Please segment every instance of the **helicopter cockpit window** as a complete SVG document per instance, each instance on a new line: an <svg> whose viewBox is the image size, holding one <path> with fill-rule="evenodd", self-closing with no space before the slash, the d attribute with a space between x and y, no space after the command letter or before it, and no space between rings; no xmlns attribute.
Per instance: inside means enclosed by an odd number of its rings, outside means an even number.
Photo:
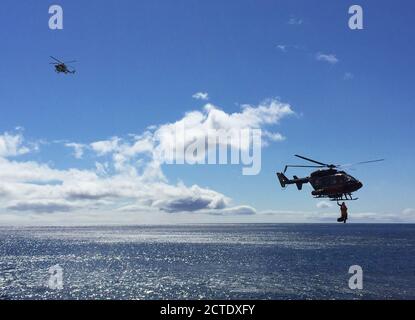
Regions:
<svg viewBox="0 0 415 320"><path fill-rule="evenodd" d="M336 178L336 183L343 183L347 181L347 180L346 176L342 175L337 175Z"/></svg>
<svg viewBox="0 0 415 320"><path fill-rule="evenodd" d="M350 176L346 175L345 177L345 181L349 182L355 180L355 179Z"/></svg>

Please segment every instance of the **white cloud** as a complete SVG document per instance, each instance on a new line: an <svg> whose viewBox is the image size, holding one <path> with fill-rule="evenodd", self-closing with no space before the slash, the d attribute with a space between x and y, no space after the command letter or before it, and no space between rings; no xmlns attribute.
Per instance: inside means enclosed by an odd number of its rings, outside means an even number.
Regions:
<svg viewBox="0 0 415 320"><path fill-rule="evenodd" d="M193 212L206 209L223 209L227 207L230 201L230 199L219 193L212 190L202 188L196 185L189 188L185 187L182 183L172 188L159 188L158 197L152 200L152 206L167 212Z"/></svg>
<svg viewBox="0 0 415 320"><path fill-rule="evenodd" d="M280 51L285 52L287 51L287 47L289 46L282 44L278 44L277 47Z"/></svg>
<svg viewBox="0 0 415 320"><path fill-rule="evenodd" d="M274 133L267 131L263 131L262 133L263 137L265 137L272 141L276 142L283 141L286 139L282 134L278 133Z"/></svg>
<svg viewBox="0 0 415 320"><path fill-rule="evenodd" d="M12 157L22 155L27 153L30 151L29 147L24 145L24 141L23 137L21 133L11 134L10 134L6 132L2 135L0 135L0 157Z"/></svg>
<svg viewBox="0 0 415 320"><path fill-rule="evenodd" d="M316 205L316 207L320 209L324 209L331 208L332 206L332 204L330 202L326 201L319 201Z"/></svg>
<svg viewBox="0 0 415 320"><path fill-rule="evenodd" d="M243 206L239 206L228 208L223 209L225 210L217 210L212 214L225 215L232 215L245 216L254 215L257 213L256 209L250 206L245 206L247 205Z"/></svg>
<svg viewBox="0 0 415 320"><path fill-rule="evenodd" d="M303 20L297 17L293 16L291 16L288 21L287 23L290 25L301 25L303 24Z"/></svg>
<svg viewBox="0 0 415 320"><path fill-rule="evenodd" d="M67 212L77 210L99 211L117 208L128 205L139 205L148 209L156 209L168 212L190 212L205 209L221 209L229 205L230 200L219 192L197 186L187 187L183 184L170 184L159 179L145 180L145 175L138 175L134 172L124 171L108 176L100 176L92 170L80 170L76 169L62 170L52 169L47 165L34 162L17 162L0 158L0 191L2 195L0 202L0 209L12 211L40 213Z"/></svg>
<svg viewBox="0 0 415 320"><path fill-rule="evenodd" d="M229 131L233 129L254 128L263 128L277 124L281 119L294 113L290 105L271 99L256 106L250 105L243 105L240 112L228 113L211 104L207 104L202 111L192 111L185 114L183 118L175 122L154 126L140 135L131 135L125 138L115 137L90 143L72 143L61 141L64 146L73 148L75 157L80 158L88 152L94 160L90 169L58 169L49 164L32 161L12 160L8 158L28 153L32 150L24 144L24 139L21 133L13 135L6 133L0 136L0 223L18 221L26 223L64 223L69 221L76 224L76 218L81 223L117 222L122 218L134 223L134 214L147 221L149 215L169 220L168 215L183 213L211 216L215 215L223 217L238 216L249 216L256 213L254 208L244 205L234 205L232 199L217 191L197 185L187 186L181 182L175 184L168 181L162 169L165 149L173 143L174 128L182 124L190 133L208 136L211 129ZM282 140L282 135L278 133L271 133L265 130L264 139L270 142ZM183 144L191 143L190 135ZM246 146L235 146L235 148L243 148Z"/></svg>
<svg viewBox="0 0 415 320"><path fill-rule="evenodd" d="M144 168L147 175L164 178L159 166L164 163L173 146L180 149L185 149L197 139L201 141L214 142L213 132L221 131L230 137L231 148L247 150L248 145L238 144L237 136L242 129L254 129L261 128L263 133L263 144L266 145L270 142L281 141L286 138L280 133L269 132L266 127L278 124L281 119L293 114L291 106L274 99L268 99L256 106L243 104L241 112L227 113L211 103L206 104L202 111L192 111L185 114L183 118L175 122L163 124L155 127L141 135L135 137L131 140L114 137L108 140L97 141L90 144L91 149L96 152L98 156L111 155L113 159L115 170L120 171L128 169L135 173L140 168ZM140 162L138 167L136 162L137 156L147 156L153 162ZM176 141L176 133L182 129L185 130L184 140ZM204 159L208 150L197 155L197 159Z"/></svg>
<svg viewBox="0 0 415 320"><path fill-rule="evenodd" d="M108 162L101 163L99 162L95 162L96 172L99 176L106 176L108 174L108 170L109 166Z"/></svg>
<svg viewBox="0 0 415 320"><path fill-rule="evenodd" d="M415 209L413 208L407 208L403 210L402 213L404 215L413 216L415 219Z"/></svg>
<svg viewBox="0 0 415 320"><path fill-rule="evenodd" d="M195 99L200 100L209 100L209 96L207 92L198 92L194 94L191 96Z"/></svg>
<svg viewBox="0 0 415 320"><path fill-rule="evenodd" d="M73 148L74 152L74 157L78 159L82 159L84 152L84 150L87 146L83 144L75 143L66 143L65 146L71 148Z"/></svg>
<svg viewBox="0 0 415 320"><path fill-rule="evenodd" d="M18 156L37 150L26 143L21 133L0 135L0 224L84 224L202 222L236 222L335 222L339 214L336 210L324 210L324 212L266 211L259 212L253 207L243 204L235 204L232 199L218 191L196 184L188 186L181 182L177 183L169 182L163 171L163 153L174 141L173 137L174 129L183 124L190 132L208 137L210 128L228 131L234 128L263 128L265 142L269 143L285 139L281 133L273 133L267 128L278 124L280 120L294 113L290 106L272 98L257 105L243 105L239 112L229 113L209 103L200 111L191 111L175 122L153 126L143 133L125 138L115 137L105 140L75 145L65 142L60 142L69 147L82 149L82 154L89 152L93 161L90 169L80 169L76 168L60 169L54 168L51 164L18 159ZM349 212L351 222L415 222L415 209L408 208L398 213ZM321 202L317 204L318 209L329 208L329 204ZM183 142L189 145L191 137ZM233 146L240 149L245 146Z"/></svg>
<svg viewBox="0 0 415 320"><path fill-rule="evenodd" d="M323 61L328 63L331 64L335 64L339 62L338 58L333 54L316 53L316 59L319 61Z"/></svg>
<svg viewBox="0 0 415 320"><path fill-rule="evenodd" d="M250 129L263 128L269 125L275 125L283 118L294 113L291 108L291 106L272 99L265 101L257 106L247 105L242 105L242 111L229 114L211 104L207 104L202 111L195 111L187 113L181 120L160 126L154 133L156 158L162 161L166 151L170 149L171 145L175 143L175 133L183 127L186 131L186 135L182 145L176 146L180 148L185 148L194 141L195 138L206 141L215 141L211 135L213 130L225 132L231 139L231 148L247 148L247 146L232 144L233 141L237 141L234 136L244 129ZM263 139L276 140L281 140L282 134L268 134L263 135ZM199 158L204 158L205 154L201 153Z"/></svg>
<svg viewBox="0 0 415 320"><path fill-rule="evenodd" d="M114 137L109 140L98 141L91 143L90 147L100 155L104 155L115 151L118 149L120 140L118 137Z"/></svg>

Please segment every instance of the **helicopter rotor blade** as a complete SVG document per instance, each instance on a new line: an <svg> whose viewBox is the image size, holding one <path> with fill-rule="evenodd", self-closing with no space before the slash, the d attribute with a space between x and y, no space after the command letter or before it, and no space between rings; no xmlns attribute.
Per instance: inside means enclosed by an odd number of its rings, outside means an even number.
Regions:
<svg viewBox="0 0 415 320"><path fill-rule="evenodd" d="M342 167L351 167L357 165L372 163L384 161L386 159L375 159L377 160L372 160L360 162L350 164L346 164L339 166Z"/></svg>
<svg viewBox="0 0 415 320"><path fill-rule="evenodd" d="M75 60L71 60L73 61L65 61L65 64L68 64L78 62Z"/></svg>
<svg viewBox="0 0 415 320"><path fill-rule="evenodd" d="M355 163L358 164L364 164L376 162L380 162L386 160L384 159L375 159L377 160L372 160Z"/></svg>
<svg viewBox="0 0 415 320"><path fill-rule="evenodd" d="M327 167L322 165L317 166L309 165L286 165L284 169L283 173L287 173L286 172L289 167L309 168L322 168Z"/></svg>
<svg viewBox="0 0 415 320"><path fill-rule="evenodd" d="M296 154L295 156L302 159L318 164L322 166L329 167L327 166L331 166L333 165L326 164L312 159L304 157L305 156L301 156Z"/></svg>
<svg viewBox="0 0 415 320"><path fill-rule="evenodd" d="M51 58L60 63L64 63L63 62L52 56L50 56Z"/></svg>

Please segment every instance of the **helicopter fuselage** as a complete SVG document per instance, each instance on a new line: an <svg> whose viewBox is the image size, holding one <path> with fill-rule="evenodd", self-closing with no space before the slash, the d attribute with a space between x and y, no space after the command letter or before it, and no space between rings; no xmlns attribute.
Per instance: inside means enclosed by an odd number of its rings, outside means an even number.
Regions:
<svg viewBox="0 0 415 320"><path fill-rule="evenodd" d="M295 184L300 191L302 188L303 184L310 183L313 188L312 195L316 198L328 198L335 201L344 200L355 200L358 198L353 198L352 193L362 188L363 184L358 180L344 171L339 170L337 169L344 166L333 164L329 164L321 162L297 154L294 156L313 163L313 165L302 165L290 164L286 165L283 172L277 172L278 179L282 188L290 184ZM326 168L314 171L308 177L300 178L294 175L293 179L289 179L284 175L289 167L314 168ZM356 165L384 161L384 159L375 159L377 160L372 160L354 163Z"/></svg>
<svg viewBox="0 0 415 320"><path fill-rule="evenodd" d="M328 169L324 170L319 170L312 173L308 179L310 183L313 188L312 195L318 197L338 198L345 194L350 194L362 188L363 184L358 180L352 176L343 171L339 171L335 169Z"/></svg>
<svg viewBox="0 0 415 320"><path fill-rule="evenodd" d="M72 72L68 70L67 66L64 64L56 64L55 67L55 71L59 73L72 73Z"/></svg>
<svg viewBox="0 0 415 320"><path fill-rule="evenodd" d="M333 200L337 200L349 196L351 197L351 193L357 191L364 185L358 180L345 172L331 168L327 169L314 171L309 177L299 178L295 175L293 179L289 179L282 173L277 173L279 179L282 187L284 187L289 184L296 184L298 189L301 190L303 184L310 183L313 188L312 195L317 198L329 198Z"/></svg>

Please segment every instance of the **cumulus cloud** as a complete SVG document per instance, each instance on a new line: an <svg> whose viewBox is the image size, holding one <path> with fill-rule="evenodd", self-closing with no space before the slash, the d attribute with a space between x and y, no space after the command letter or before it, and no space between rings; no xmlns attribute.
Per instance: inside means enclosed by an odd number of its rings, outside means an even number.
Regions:
<svg viewBox="0 0 415 320"><path fill-rule="evenodd" d="M0 135L0 157L12 157L17 156L28 153L30 151L29 147L24 145L24 141L23 137L21 133L11 134L7 133Z"/></svg>
<svg viewBox="0 0 415 320"><path fill-rule="evenodd" d="M209 96L207 92L198 92L194 94L193 93L192 97L197 100L209 100Z"/></svg>
<svg viewBox="0 0 415 320"><path fill-rule="evenodd" d="M92 170L80 170L76 169L60 170L51 168L47 165L33 162L19 162L0 159L0 191L3 196L0 200L0 208L14 211L39 213L66 212L77 210L91 210L96 211L114 209L125 206L138 206L149 209L156 209L166 212L188 212L206 209L218 209L229 205L229 199L219 192L197 186L187 187L181 183L176 185L157 179L147 180L144 175L139 175L130 171L118 172L109 176L101 176ZM50 180L55 182L50 184Z"/></svg>
<svg viewBox="0 0 415 320"><path fill-rule="evenodd" d="M193 196L188 198L182 197L170 200L166 200L158 201L158 206L162 210L169 212L192 212L208 208L211 206L212 200L208 197L205 198L196 196L196 197ZM213 205L213 209L217 209L219 208Z"/></svg>
<svg viewBox="0 0 415 320"><path fill-rule="evenodd" d="M118 137L112 137L111 139L107 140L97 141L90 144L90 147L96 152L100 155L104 155L112 152L117 150L119 148L119 144L120 140Z"/></svg>
<svg viewBox="0 0 415 320"><path fill-rule="evenodd" d="M71 148L73 148L74 154L73 152L74 157L78 159L82 159L84 152L85 147L86 149L86 145L77 143L66 143L65 146Z"/></svg>
<svg viewBox="0 0 415 320"><path fill-rule="evenodd" d="M339 62L338 58L333 54L316 53L316 58L319 62L320 61L326 62L330 64L335 64Z"/></svg>
<svg viewBox="0 0 415 320"><path fill-rule="evenodd" d="M263 133L263 137L267 138L270 142L271 141L277 142L285 140L285 137L280 133L275 133L267 131L264 131ZM267 143L266 144L267 146Z"/></svg>
<svg viewBox="0 0 415 320"><path fill-rule="evenodd" d="M187 186L182 182L172 183L165 177L162 167L166 159L166 150L173 145L178 147L174 139L175 130L179 127L184 127L189 134L181 143L185 146L191 144L195 136L208 138L213 130L221 130L230 135L236 130L260 128L265 132L263 139L269 143L283 139L282 134L267 130L278 123L282 118L294 114L290 105L271 98L257 105L242 105L240 112L228 113L213 104L207 104L203 109L189 112L177 121L150 127L144 132L126 137L113 137L88 143L60 142L65 146L73 149L75 157L81 159L86 154L94 161L89 169L70 168L66 169L55 168L49 163L44 163L31 160L22 160L17 157L35 150L26 144L22 133L0 135L0 212L0 222L17 220L23 221L26 216L30 222L37 221L44 223L49 220L57 223L61 220L53 218L57 212L65 216L62 221L78 218L81 224L83 217L88 217L88 224L94 219L100 222L100 215L105 213L106 221L117 221L122 216L133 222L132 214L145 216L150 213L156 216L162 214L185 213L211 216L216 214L224 217L236 215L241 216L249 216L256 213L254 208L244 205L235 205L229 197L217 191L197 185ZM241 144L233 144L231 148L242 149L248 146ZM45 213L49 218L43 217Z"/></svg>
<svg viewBox="0 0 415 320"><path fill-rule="evenodd" d="M247 105L243 105L241 112L237 112L229 114L212 104L207 104L202 111L196 111L187 113L182 119L176 122L160 126L154 135L158 143L157 147L157 151L161 156L174 142L175 133L181 128L185 129L186 135L182 145L176 146L180 148L185 148L194 141L195 138L207 141L215 141L215 137L210 136L213 131L221 131L230 137L230 141L231 147L243 149L249 147L246 145L239 145L231 142L238 142L236 135L240 133L242 129L249 129L264 128L268 125L275 125L283 118L294 113L289 104L282 103L277 100L272 99L265 101L257 106ZM271 134L264 130L264 139L268 138L280 140L283 136L279 134ZM201 157L206 156L202 153Z"/></svg>
<svg viewBox="0 0 415 320"><path fill-rule="evenodd" d="M115 165L115 169L120 171L130 170L135 173L140 166L150 178L156 177L160 178L164 177L160 169L160 165L171 160L171 152L173 148L177 150L185 150L196 141L204 141L208 144L202 151L193 158L199 162L206 158L207 153L214 144L221 146L228 145L232 148L245 151L249 148L249 144L241 142L240 135L243 130L262 129L262 137L264 145L268 145L270 142L281 141L286 138L280 133L267 131L266 127L278 124L281 119L295 113L290 105L274 99L268 99L257 105L243 105L240 112L228 113L208 102L201 111L192 111L185 114L183 118L175 122L154 126L143 134L135 136L131 140L114 137L108 140L97 141L90 144L91 149L96 152L98 156L111 155ZM144 164L131 163L140 155L149 157L153 162ZM216 132L220 132L229 139L225 140L217 140ZM177 134L183 131L182 139L177 140ZM175 158L176 161L184 160Z"/></svg>
<svg viewBox="0 0 415 320"><path fill-rule="evenodd" d="M180 183L174 187L158 186L157 196L149 200L152 207L155 207L167 212L192 212L205 209L223 209L229 204L230 199L223 195L215 191L204 188L194 185L190 187L186 187L183 183Z"/></svg>
<svg viewBox="0 0 415 320"><path fill-rule="evenodd" d="M326 201L319 201L316 205L316 207L320 209L324 209L331 208L332 206L332 204L330 202Z"/></svg>

